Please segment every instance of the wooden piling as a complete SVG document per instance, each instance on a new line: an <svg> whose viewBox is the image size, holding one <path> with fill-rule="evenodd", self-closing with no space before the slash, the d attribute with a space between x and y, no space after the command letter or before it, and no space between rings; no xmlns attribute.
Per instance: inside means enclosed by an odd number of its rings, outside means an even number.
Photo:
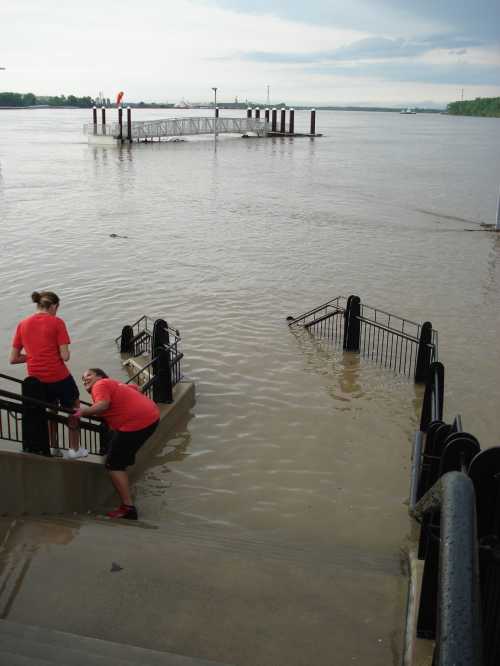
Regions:
<svg viewBox="0 0 500 666"><path fill-rule="evenodd" d="M93 108L93 134L96 135L97 133L97 109L95 105Z"/></svg>
<svg viewBox="0 0 500 666"><path fill-rule="evenodd" d="M127 106L127 138L130 143L132 142L132 135L131 114L131 108Z"/></svg>
<svg viewBox="0 0 500 666"><path fill-rule="evenodd" d="M282 108L281 110L281 114L280 131L283 135L285 133L286 121L286 112L285 108Z"/></svg>
<svg viewBox="0 0 500 666"><path fill-rule="evenodd" d="M270 112L268 108L266 108L265 111L265 121L268 122L269 122L270 114Z"/></svg>
<svg viewBox="0 0 500 666"><path fill-rule="evenodd" d="M247 118L252 118L252 110L249 106L247 109Z"/></svg>
<svg viewBox="0 0 500 666"><path fill-rule="evenodd" d="M118 117L119 133L119 137L118 137L120 141L123 141L123 110L121 106L118 109Z"/></svg>
<svg viewBox="0 0 500 666"><path fill-rule="evenodd" d="M219 118L219 107L216 107L215 110L215 117L218 118Z"/></svg>
<svg viewBox="0 0 500 666"><path fill-rule="evenodd" d="M289 134L293 135L294 133L294 109L290 109L289 114Z"/></svg>
<svg viewBox="0 0 500 666"><path fill-rule="evenodd" d="M102 136L106 134L106 111L105 106L102 106L101 109L102 132Z"/></svg>
<svg viewBox="0 0 500 666"><path fill-rule="evenodd" d="M310 126L310 133L311 135L315 135L315 125L316 115L316 111L315 109L311 109Z"/></svg>
<svg viewBox="0 0 500 666"><path fill-rule="evenodd" d="M256 119L260 119L260 108L256 108L255 111L255 117Z"/></svg>
<svg viewBox="0 0 500 666"><path fill-rule="evenodd" d="M271 130L273 133L277 131L277 111L274 107L272 110L272 125Z"/></svg>

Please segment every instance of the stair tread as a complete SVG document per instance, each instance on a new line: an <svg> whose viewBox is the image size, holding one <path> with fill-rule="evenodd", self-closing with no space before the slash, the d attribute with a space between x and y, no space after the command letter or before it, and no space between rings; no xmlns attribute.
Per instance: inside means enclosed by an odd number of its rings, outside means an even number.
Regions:
<svg viewBox="0 0 500 666"><path fill-rule="evenodd" d="M46 628L0 620L0 637L3 651L17 654L28 659L44 659L49 663L61 663L61 657L64 653L65 664L75 666L97 666L101 665L106 666L229 666L208 660L165 652L83 636ZM4 666L1 660L0 666Z"/></svg>
<svg viewBox="0 0 500 666"><path fill-rule="evenodd" d="M5 650L0 649L0 666L53 666L55 662L46 660L39 657L34 658Z"/></svg>

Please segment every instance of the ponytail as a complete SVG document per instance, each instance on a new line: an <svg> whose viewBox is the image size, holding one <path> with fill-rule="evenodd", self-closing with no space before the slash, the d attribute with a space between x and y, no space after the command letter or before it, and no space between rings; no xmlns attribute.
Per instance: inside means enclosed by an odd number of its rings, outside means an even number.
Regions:
<svg viewBox="0 0 500 666"><path fill-rule="evenodd" d="M40 309L48 310L52 305L58 305L60 301L59 297L53 292L48 291L44 291L40 292L34 291L31 295L32 301L37 304Z"/></svg>

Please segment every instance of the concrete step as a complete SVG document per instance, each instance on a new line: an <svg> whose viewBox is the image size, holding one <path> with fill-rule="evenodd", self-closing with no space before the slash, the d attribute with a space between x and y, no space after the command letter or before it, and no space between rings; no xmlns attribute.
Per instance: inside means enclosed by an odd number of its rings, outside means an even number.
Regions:
<svg viewBox="0 0 500 666"><path fill-rule="evenodd" d="M0 650L0 666L53 666L54 662L50 662L40 658L33 658L3 650Z"/></svg>
<svg viewBox="0 0 500 666"><path fill-rule="evenodd" d="M169 653L165 653L129 645L116 643L49 629L0 620L0 666L46 666L53 664L68 666L229 666L216 662Z"/></svg>

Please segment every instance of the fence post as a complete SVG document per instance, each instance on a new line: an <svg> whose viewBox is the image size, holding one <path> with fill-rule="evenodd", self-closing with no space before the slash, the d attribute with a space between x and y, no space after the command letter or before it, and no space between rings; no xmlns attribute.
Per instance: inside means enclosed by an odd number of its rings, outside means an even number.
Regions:
<svg viewBox="0 0 500 666"><path fill-rule="evenodd" d="M28 403L23 401L22 426L22 445L23 451L48 456L50 456L50 449L48 425L47 413L44 407ZM42 384L39 380L33 377L28 377L22 381L22 396L32 398L39 400L45 400L45 396Z"/></svg>
<svg viewBox="0 0 500 666"><path fill-rule="evenodd" d="M133 354L133 341L134 335L132 326L126 324L122 329L120 345L120 353L125 354L123 353Z"/></svg>
<svg viewBox="0 0 500 666"><path fill-rule="evenodd" d="M169 344L170 340L168 329L168 325L165 320L159 319L154 322L152 340L152 358L156 359L153 365L154 373L157 378L153 385L153 399L155 402L168 403L173 403L172 374Z"/></svg>
<svg viewBox="0 0 500 666"><path fill-rule="evenodd" d="M420 336L417 357L414 382L417 383L425 383L431 363L432 326L431 322L424 322L422 326Z"/></svg>
<svg viewBox="0 0 500 666"><path fill-rule="evenodd" d="M348 297L346 309L344 316L344 334L343 349L346 351L359 351L360 347L360 323L359 319L360 313L360 297L352 295Z"/></svg>

